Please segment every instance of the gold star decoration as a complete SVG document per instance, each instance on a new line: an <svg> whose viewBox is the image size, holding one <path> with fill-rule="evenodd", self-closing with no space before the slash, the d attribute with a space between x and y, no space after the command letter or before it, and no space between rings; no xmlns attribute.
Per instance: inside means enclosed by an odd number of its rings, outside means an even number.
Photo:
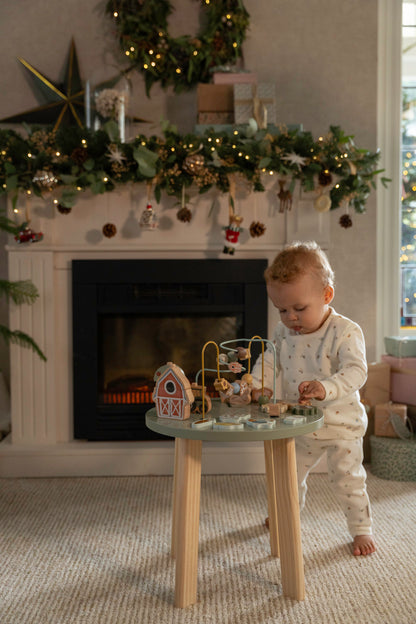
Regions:
<svg viewBox="0 0 416 624"><path fill-rule="evenodd" d="M54 131L61 125L74 125L75 121L81 128L84 124L85 100L85 91L81 82L74 40L72 38L65 70L64 84L55 84L20 56L18 59L30 73L34 82L33 87L34 92L42 97L45 103L22 113L1 119L0 121L6 123L19 123L23 122L43 124L49 124L54 123Z"/></svg>

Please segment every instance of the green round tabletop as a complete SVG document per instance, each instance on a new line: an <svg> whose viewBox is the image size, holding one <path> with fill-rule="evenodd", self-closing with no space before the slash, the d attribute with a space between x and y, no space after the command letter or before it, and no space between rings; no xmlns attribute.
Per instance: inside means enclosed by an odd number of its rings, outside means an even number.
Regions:
<svg viewBox="0 0 416 624"><path fill-rule="evenodd" d="M272 418L277 422L272 429L254 429L245 424L242 430L230 430L200 429L192 428L191 423L201 419L202 415L193 415L188 419L182 420L167 418L161 418L157 416L156 408L152 408L146 414L146 426L153 431L170 437L191 439L207 441L260 441L295 437L313 432L323 426L323 415L321 410L317 410L317 414L305 416L306 422L291 424L285 424L282 419L291 413L288 412L279 418ZM213 401L213 406L211 411L205 415L205 419L219 419L220 415L239 414L244 415L250 412L250 417L260 418L268 415L260 412L258 404L252 404L242 407L230 407L224 403Z"/></svg>

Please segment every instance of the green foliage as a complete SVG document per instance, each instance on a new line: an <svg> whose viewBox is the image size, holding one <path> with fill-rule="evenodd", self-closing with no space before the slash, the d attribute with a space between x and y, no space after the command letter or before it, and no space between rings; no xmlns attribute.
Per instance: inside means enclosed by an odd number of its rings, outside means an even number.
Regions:
<svg viewBox="0 0 416 624"><path fill-rule="evenodd" d="M20 280L16 281L0 280L0 295L12 300L16 305L33 304L38 297L38 292L34 284L28 280ZM19 330L12 330L0 323L0 335L7 344L11 343L31 349L38 354L42 360L46 361L46 357L35 341L27 334ZM18 229L14 223L4 214L0 214L0 229L11 234L17 234Z"/></svg>
<svg viewBox="0 0 416 624"><path fill-rule="evenodd" d="M128 59L130 66L143 74L148 95L153 84L158 81L164 89L170 85L177 93L191 88L199 82L208 82L210 78L210 70L216 66L233 63L242 55L241 47L249 24L249 15L243 5L242 0L217 0L213 1L195 0L200 6L202 26L196 36L185 35L173 39L168 33L168 19L174 9L170 0L147 0L141 3L130 0L108 0L105 12L112 18L117 34L120 48L124 59Z"/></svg>
<svg viewBox="0 0 416 624"><path fill-rule="evenodd" d="M297 181L306 192L316 189L330 193L332 210L347 202L359 213L364 212L367 198L382 170L377 169L380 153L356 147L352 136L348 136L337 126L331 126L327 134L315 140L310 132L293 129L270 127L261 131L252 119L248 125L224 128L220 132L208 127L202 134L180 134L175 126L166 121L162 123L161 136L146 137L140 134L130 143L122 143L102 130L96 132L83 128L62 128L56 133L48 129L33 129L25 139L13 131L0 130L0 194L10 192L16 199L18 192L29 192L39 195L51 191L62 206L70 208L76 204L79 191L88 190L95 194L110 192L121 184L151 182L157 202L165 194L181 198L183 187L197 186L201 195L215 187L221 194L230 192L230 176L237 174L245 178L251 190L261 192L265 190L265 180L285 178L292 191ZM35 175L39 170L48 173L52 181L48 188L41 187ZM199 163L197 168L190 167L190 161L197 156ZM382 176L381 181L385 184L387 179Z"/></svg>

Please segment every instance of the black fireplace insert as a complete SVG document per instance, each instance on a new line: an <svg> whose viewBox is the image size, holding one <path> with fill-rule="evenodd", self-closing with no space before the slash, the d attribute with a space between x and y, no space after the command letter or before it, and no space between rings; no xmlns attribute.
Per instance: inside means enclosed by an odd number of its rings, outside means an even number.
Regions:
<svg viewBox="0 0 416 624"><path fill-rule="evenodd" d="M267 260L202 260L73 260L72 268L74 438L94 441L127 440L148 440L162 437L146 428L144 414L152 406L153 376L158 367L170 361L180 366L193 382L201 368L201 349L207 341L221 342L238 338L267 335L267 296L263 276ZM206 349L205 367L215 368L215 347Z"/></svg>

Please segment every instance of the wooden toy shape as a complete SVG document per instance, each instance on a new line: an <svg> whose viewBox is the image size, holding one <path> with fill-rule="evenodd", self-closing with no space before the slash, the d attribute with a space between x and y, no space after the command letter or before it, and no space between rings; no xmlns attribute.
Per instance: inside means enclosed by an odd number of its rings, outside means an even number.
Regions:
<svg viewBox="0 0 416 624"><path fill-rule="evenodd" d="M191 388L194 395L194 402L191 406L191 412L194 414L200 414L204 411L204 413L208 413L212 408L212 404L210 396L206 392L206 387L202 388L202 385L199 385L194 382L191 384ZM202 406L202 405L202 401L204 401L204 410Z"/></svg>
<svg viewBox="0 0 416 624"><path fill-rule="evenodd" d="M154 374L155 387L153 392L152 399L155 403L157 414L159 418L167 418L180 420L184 420L190 417L190 409L191 405L194 401L194 395L189 381L180 367L169 361L167 364L160 367Z"/></svg>
<svg viewBox="0 0 416 624"><path fill-rule="evenodd" d="M280 416L288 411L288 404L282 401L278 401L275 403L271 403L265 404L260 407L261 412L267 413L270 416Z"/></svg>

